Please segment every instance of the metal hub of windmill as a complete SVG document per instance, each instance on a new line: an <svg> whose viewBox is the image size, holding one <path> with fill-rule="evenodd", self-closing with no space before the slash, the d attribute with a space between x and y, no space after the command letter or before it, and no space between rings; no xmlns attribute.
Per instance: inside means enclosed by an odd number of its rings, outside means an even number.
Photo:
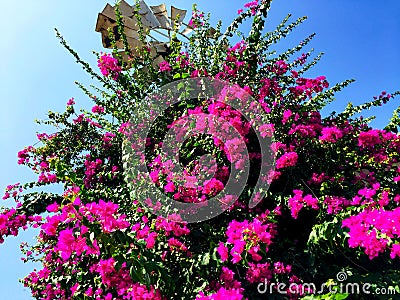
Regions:
<svg viewBox="0 0 400 300"><path fill-rule="evenodd" d="M188 39L187 35L191 33L193 28L183 22L188 11L171 6L170 15L168 14L166 5L162 4L155 6L149 6L143 1L139 1L140 8L139 13L141 17L141 21L146 37L147 46L150 47L151 54L154 59L154 63L158 64L164 60L164 56L168 54L169 45L172 38L172 32L174 31L181 36ZM122 16L124 26L124 30L128 43L131 48L131 56L139 56L138 49L145 46L139 39L139 32L140 28L134 13L136 9L135 5L132 6L123 0L118 4L118 8ZM96 31L101 33L103 46L106 48L113 48L109 34L109 29L113 32L116 42L117 49L124 49L124 45L118 32L117 18L114 6L107 4L101 13L99 13L96 26ZM125 52L121 50L121 55L126 63L129 58ZM181 32L181 26L185 27Z"/></svg>

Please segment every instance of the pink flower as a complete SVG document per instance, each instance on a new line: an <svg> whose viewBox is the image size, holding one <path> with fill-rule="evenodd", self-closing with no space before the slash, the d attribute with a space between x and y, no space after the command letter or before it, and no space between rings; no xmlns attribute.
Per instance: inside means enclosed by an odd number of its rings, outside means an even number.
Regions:
<svg viewBox="0 0 400 300"><path fill-rule="evenodd" d="M289 88L290 92L297 98L302 98L307 97L311 99L314 92L315 93L320 93L325 88L329 87L329 84L324 76L319 76L314 79L304 78L297 78L296 80L297 86Z"/></svg>
<svg viewBox="0 0 400 300"><path fill-rule="evenodd" d="M313 124L308 125L300 124L299 125L293 126L291 130L287 133L290 134L298 134L302 137L314 137L317 135L316 130L317 129L319 128Z"/></svg>
<svg viewBox="0 0 400 300"><path fill-rule="evenodd" d="M159 172L157 171L153 171L149 173L149 175L153 183L157 183L159 180Z"/></svg>
<svg viewBox="0 0 400 300"><path fill-rule="evenodd" d="M94 296L93 295L94 293L92 288L90 287L85 291L84 295L88 297Z"/></svg>
<svg viewBox="0 0 400 300"><path fill-rule="evenodd" d="M213 196L217 194L224 188L224 184L220 181L214 178L213 178L210 180L205 181L203 188L203 194L211 196Z"/></svg>
<svg viewBox="0 0 400 300"><path fill-rule="evenodd" d="M105 110L104 107L103 107L96 105L94 107L93 105L92 112L95 113L104 113Z"/></svg>
<svg viewBox="0 0 400 300"><path fill-rule="evenodd" d="M223 268L222 266L221 276L220 274L220 279L226 283L226 282L230 282L234 281L234 277L235 273L228 268L224 266Z"/></svg>
<svg viewBox="0 0 400 300"><path fill-rule="evenodd" d="M253 1L245 4L246 9L247 8L250 8L251 10L252 15L255 15L256 13L256 9L258 5L258 0L254 1Z"/></svg>
<svg viewBox="0 0 400 300"><path fill-rule="evenodd" d="M343 197L332 196L328 196L326 197L325 198L324 203L327 207L327 210L328 214L336 214L342 210L346 207L350 205L351 201Z"/></svg>
<svg viewBox="0 0 400 300"><path fill-rule="evenodd" d="M109 293L105 296L104 300L112 300L113 298L112 294L110 293Z"/></svg>
<svg viewBox="0 0 400 300"><path fill-rule="evenodd" d="M247 249L253 260L258 261L262 259L260 253L258 253L261 248L268 250L268 246L272 243L272 239L275 233L275 228L273 224L269 223L265 224L256 218L251 223L247 220L240 222L233 220L229 225L226 232L227 237L227 243L233 246L229 252L232 257L231 261L235 264L241 261L243 252ZM224 259L228 258L224 244L220 243L217 250Z"/></svg>
<svg viewBox="0 0 400 300"><path fill-rule="evenodd" d="M54 203L48 206L47 205L47 209L46 207L47 211L52 212L57 212L59 208L59 206L55 201Z"/></svg>
<svg viewBox="0 0 400 300"><path fill-rule="evenodd" d="M288 207L290 208L291 212L293 218L297 219L299 213L302 208L303 208L302 195L302 193L304 192L295 190L294 192L295 194L293 197L289 198L288 203Z"/></svg>
<svg viewBox="0 0 400 300"><path fill-rule="evenodd" d="M263 282L266 280L270 280L272 277L272 271L269 269L270 265L269 263L259 264L249 263L249 267L247 270L246 276L246 280L250 282L251 283L258 283Z"/></svg>
<svg viewBox="0 0 400 300"><path fill-rule="evenodd" d="M217 251L220 256L222 261L225 262L228 258L228 249L223 242L220 242L218 247L217 250Z"/></svg>
<svg viewBox="0 0 400 300"><path fill-rule="evenodd" d="M360 132L358 140L358 146L362 148L369 148L379 144L382 142L381 137L381 131L379 130L370 130L367 132Z"/></svg>
<svg viewBox="0 0 400 300"><path fill-rule="evenodd" d="M165 72L170 71L172 70L171 65L166 61L164 61L159 64L159 68L160 72Z"/></svg>
<svg viewBox="0 0 400 300"><path fill-rule="evenodd" d="M115 259L111 258L107 260L102 260L91 268L91 272L97 272L100 274L102 282L107 288L111 289L115 289L119 297L113 299L127 299L148 300L159 300L163 299L159 291L152 286L148 288L146 286L139 283L134 283L131 278L129 272L129 270L124 262L117 272L115 265ZM112 300L113 298L111 293L108 293L105 299ZM102 291L97 290L95 295L101 295Z"/></svg>
<svg viewBox="0 0 400 300"><path fill-rule="evenodd" d="M47 217L47 222L42 225L41 228L44 232L46 234L50 236L54 236L56 235L58 226L60 222L60 220L59 216L55 216L51 217Z"/></svg>
<svg viewBox="0 0 400 300"><path fill-rule="evenodd" d="M57 246L57 250L60 251L62 259L65 260L69 259L72 254L73 250L73 246L75 242L75 238L72 229L65 229L67 230L60 231Z"/></svg>
<svg viewBox="0 0 400 300"><path fill-rule="evenodd" d="M53 183L57 182L57 176L55 174L47 173L41 173L38 180L38 183Z"/></svg>
<svg viewBox="0 0 400 300"><path fill-rule="evenodd" d="M164 188L165 192L174 192L176 188L173 182L172 183L171 181L167 183Z"/></svg>
<svg viewBox="0 0 400 300"><path fill-rule="evenodd" d="M242 294L242 289L226 289L222 287L218 290L218 292L217 293L207 296L202 292L200 292L198 296L197 295L196 300L242 300L245 298Z"/></svg>
<svg viewBox="0 0 400 300"><path fill-rule="evenodd" d="M303 191L299 190L293 190L294 196L288 199L288 207L290 208L292 216L296 220L300 211L304 206L305 205L310 207L315 210L319 209L318 203L318 199L315 198L310 195L307 195L303 197Z"/></svg>
<svg viewBox="0 0 400 300"><path fill-rule="evenodd" d="M44 161L39 164L39 165L42 171L43 170L48 170L49 168L49 164L45 161Z"/></svg>
<svg viewBox="0 0 400 300"><path fill-rule="evenodd" d="M265 138L266 137L272 137L275 130L274 124L262 124L259 129L261 137Z"/></svg>
<svg viewBox="0 0 400 300"><path fill-rule="evenodd" d="M80 286L79 283L75 283L70 289L72 294L73 297Z"/></svg>
<svg viewBox="0 0 400 300"><path fill-rule="evenodd" d="M244 7L249 8L250 8L254 7L258 5L258 1L251 1L253 2L249 2L244 5Z"/></svg>
<svg viewBox="0 0 400 300"><path fill-rule="evenodd" d="M400 228L400 208L396 208L395 210L389 211L383 209L365 210L357 215L350 217L342 221L342 227L346 227L349 228L349 238L348 243L351 248L362 247L371 260L387 249L389 241L388 238L394 239L394 238L398 239L400 235L398 228ZM400 248L398 245L394 244L391 250L391 257L394 258L399 254Z"/></svg>
<svg viewBox="0 0 400 300"><path fill-rule="evenodd" d="M102 230L107 233L114 232L114 231L124 229L129 227L130 223L125 220L125 215L118 215L118 205L111 202L106 202L100 199L99 203L93 203L87 204L83 209L82 207L82 212L90 212L98 221L102 227Z"/></svg>
<svg viewBox="0 0 400 300"><path fill-rule="evenodd" d="M195 70L191 73L191 77L200 77L200 73L201 74L199 70Z"/></svg>
<svg viewBox="0 0 400 300"><path fill-rule="evenodd" d="M334 126L332 127L324 127L322 130L322 136L320 136L319 140L323 142L331 143L335 143L338 140L343 137L343 132L338 128Z"/></svg>
<svg viewBox="0 0 400 300"><path fill-rule="evenodd" d="M293 114L291 110L289 109L284 111L282 120L282 124L285 124L289 119L292 115Z"/></svg>
<svg viewBox="0 0 400 300"><path fill-rule="evenodd" d="M400 244L393 244L391 250L390 257L393 259L395 259L396 256L400 258Z"/></svg>
<svg viewBox="0 0 400 300"><path fill-rule="evenodd" d="M290 273L292 268L291 265L286 265L286 266L281 262L277 262L275 263L274 264L274 273L277 274L288 274Z"/></svg>
<svg viewBox="0 0 400 300"><path fill-rule="evenodd" d="M154 232L151 233L145 238L146 246L147 249L151 249L154 248L157 236L158 236L158 234Z"/></svg>
<svg viewBox="0 0 400 300"><path fill-rule="evenodd" d="M118 60L113 57L109 54L104 54L99 58L98 62L98 66L103 76L111 76L113 80L117 80L119 76L119 75L122 71L122 69L118 64Z"/></svg>
<svg viewBox="0 0 400 300"><path fill-rule="evenodd" d="M185 244L181 242L177 239L175 238L171 238L169 239L168 240L168 246L169 246L171 251L173 251L175 249L179 251L186 251L189 249L184 245Z"/></svg>
<svg viewBox="0 0 400 300"><path fill-rule="evenodd" d="M298 154L295 152L288 152L281 156L276 162L276 168L279 169L283 169L283 168L295 166L298 160Z"/></svg>
<svg viewBox="0 0 400 300"><path fill-rule="evenodd" d="M75 206L80 206L81 205L81 201L79 197L75 198L75 199L73 203Z"/></svg>
<svg viewBox="0 0 400 300"><path fill-rule="evenodd" d="M68 100L67 105L67 106L71 106L75 104L74 98L72 98Z"/></svg>
<svg viewBox="0 0 400 300"><path fill-rule="evenodd" d="M318 203L318 199L317 199L310 195L306 195L303 199L304 203L308 206L316 210L319 209Z"/></svg>
<svg viewBox="0 0 400 300"><path fill-rule="evenodd" d="M282 75L286 73L288 69L289 65L284 61L282 60L278 60L280 61L276 61L274 65L270 67L269 68L270 71L278 75Z"/></svg>

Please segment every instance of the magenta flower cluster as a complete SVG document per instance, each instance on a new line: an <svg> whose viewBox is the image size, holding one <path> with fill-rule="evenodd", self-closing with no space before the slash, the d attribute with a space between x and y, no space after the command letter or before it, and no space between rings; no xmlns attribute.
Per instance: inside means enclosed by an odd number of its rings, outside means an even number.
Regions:
<svg viewBox="0 0 400 300"><path fill-rule="evenodd" d="M400 257L400 208L397 208L391 211L388 211L384 209L377 209L365 210L358 214L343 221L343 227L349 228L349 245L351 248L362 247L371 260L387 250L390 250L390 256L393 260L396 257Z"/></svg>
<svg viewBox="0 0 400 300"><path fill-rule="evenodd" d="M107 77L110 76L113 80L117 80L119 76L119 75L122 71L122 69L119 65L119 64L118 60L111 55L109 54L104 54L102 55L101 55L98 61L98 67L99 67L102 74Z"/></svg>
<svg viewBox="0 0 400 300"><path fill-rule="evenodd" d="M311 195L307 195L303 196L303 191L301 190L293 190L294 196L288 199L288 207L289 207L291 211L292 217L296 219L298 217L299 213L304 206L306 206L310 207L315 210L319 209L318 203L318 199L315 198Z"/></svg>
<svg viewBox="0 0 400 300"><path fill-rule="evenodd" d="M247 220L240 222L233 220L229 225L226 232L227 239L226 243L220 242L217 250L220 256L222 261L227 261L231 256L231 262L235 264L239 263L245 256L250 255L252 260L259 261L263 258L260 254L267 252L273 238L276 233L274 225L258 218L257 218L250 222Z"/></svg>

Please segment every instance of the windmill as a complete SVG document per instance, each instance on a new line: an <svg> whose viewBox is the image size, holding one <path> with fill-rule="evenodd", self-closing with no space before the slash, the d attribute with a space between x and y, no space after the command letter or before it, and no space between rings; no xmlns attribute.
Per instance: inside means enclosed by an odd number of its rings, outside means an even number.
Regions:
<svg viewBox="0 0 400 300"><path fill-rule="evenodd" d="M118 7L121 14L124 27L124 31L128 43L131 48L131 56L139 56L138 49L148 45L149 49L154 60L154 64L157 65L163 61L169 50L169 45L171 41L172 37L171 33L177 29L177 33L184 38L188 39L187 35L194 31L191 26L183 22L188 11L171 6L170 15L168 14L166 5L162 4L155 6L149 6L143 1L139 1L139 12L146 39L147 45L140 40L138 31L140 30L135 14L136 6L132 6L123 0L119 3ZM112 48L111 40L109 34L109 28L113 32L116 42L117 49L124 49L124 45L119 33L117 23L117 18L114 6L107 4L100 14L99 12L96 27L96 32L100 32L102 36L102 43L105 48ZM129 56L123 51L120 52L125 62L129 62ZM186 27L181 30L182 25Z"/></svg>

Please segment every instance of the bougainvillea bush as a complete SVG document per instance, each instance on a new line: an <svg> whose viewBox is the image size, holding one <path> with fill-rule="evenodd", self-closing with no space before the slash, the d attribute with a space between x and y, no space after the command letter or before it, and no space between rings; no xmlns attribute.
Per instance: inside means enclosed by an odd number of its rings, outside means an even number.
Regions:
<svg viewBox="0 0 400 300"><path fill-rule="evenodd" d="M27 275L22 281L36 299L298 299L343 299L353 297L338 289L344 275L350 283L369 284L373 288L392 288L399 293L400 265L400 137L397 132L400 121L397 110L385 129L372 129L368 120L358 116L361 111L382 105L398 94L385 93L360 106L348 105L343 112L322 116L321 109L334 100L334 94L350 84L350 80L332 86L324 76L309 78L306 73L322 56L304 50L314 35L309 36L296 46L282 53L273 52L273 45L289 34L305 17L289 23L289 16L273 31L267 33L264 27L271 1L255 1L246 4L225 32L220 24L212 31L208 18L194 7L191 24L194 30L187 43L180 42L179 36L173 38L164 62L155 65L150 49L144 46L126 63L116 47L112 53L99 53L96 69L81 60L59 34L60 41L97 82L91 90L78 84L93 103L92 111L79 110L73 98L68 101L65 112L50 112L47 119L40 122L54 127L52 132L38 134L38 144L27 147L18 153L18 164L25 165L37 174L37 182L9 185L3 198L16 200L15 209L3 208L0 217L0 241L30 227L41 229L35 245L22 245L25 262L40 262L42 268ZM244 191L224 213L209 220L195 223L181 222L179 215L164 217L150 213L145 205L132 197L124 175L123 148L135 104L145 100L154 89L181 79L207 77L225 81L246 91L262 108L269 121L256 129L235 110L215 99L185 101L169 108L156 124L146 144L146 162L152 182L174 201L203 202L222 191L229 175L232 159L225 149L238 147L232 140L228 146L216 139L201 135L188 140L180 152L185 174L192 176L199 174L197 156L206 152L218 156L218 166L213 177L196 189L179 186L169 174L169 162L163 161L159 151L167 128L182 116L206 113L222 118L240 133L249 151L251 173ZM275 169L267 174L259 173L260 151L254 131L259 130L263 136L273 136L272 150L276 156ZM271 187L254 209L248 205L249 194L259 176L266 176ZM51 185L63 185L63 194L46 192ZM252 23L249 34L241 34L240 25L247 22ZM124 39L121 17L118 13L119 38ZM269 283L268 294L261 293L260 283ZM355 295L359 300L373 295ZM320 290L322 284L335 288ZM125 43L128 57L132 49ZM139 34L144 41L144 29ZM277 289L280 282L285 288Z"/></svg>

